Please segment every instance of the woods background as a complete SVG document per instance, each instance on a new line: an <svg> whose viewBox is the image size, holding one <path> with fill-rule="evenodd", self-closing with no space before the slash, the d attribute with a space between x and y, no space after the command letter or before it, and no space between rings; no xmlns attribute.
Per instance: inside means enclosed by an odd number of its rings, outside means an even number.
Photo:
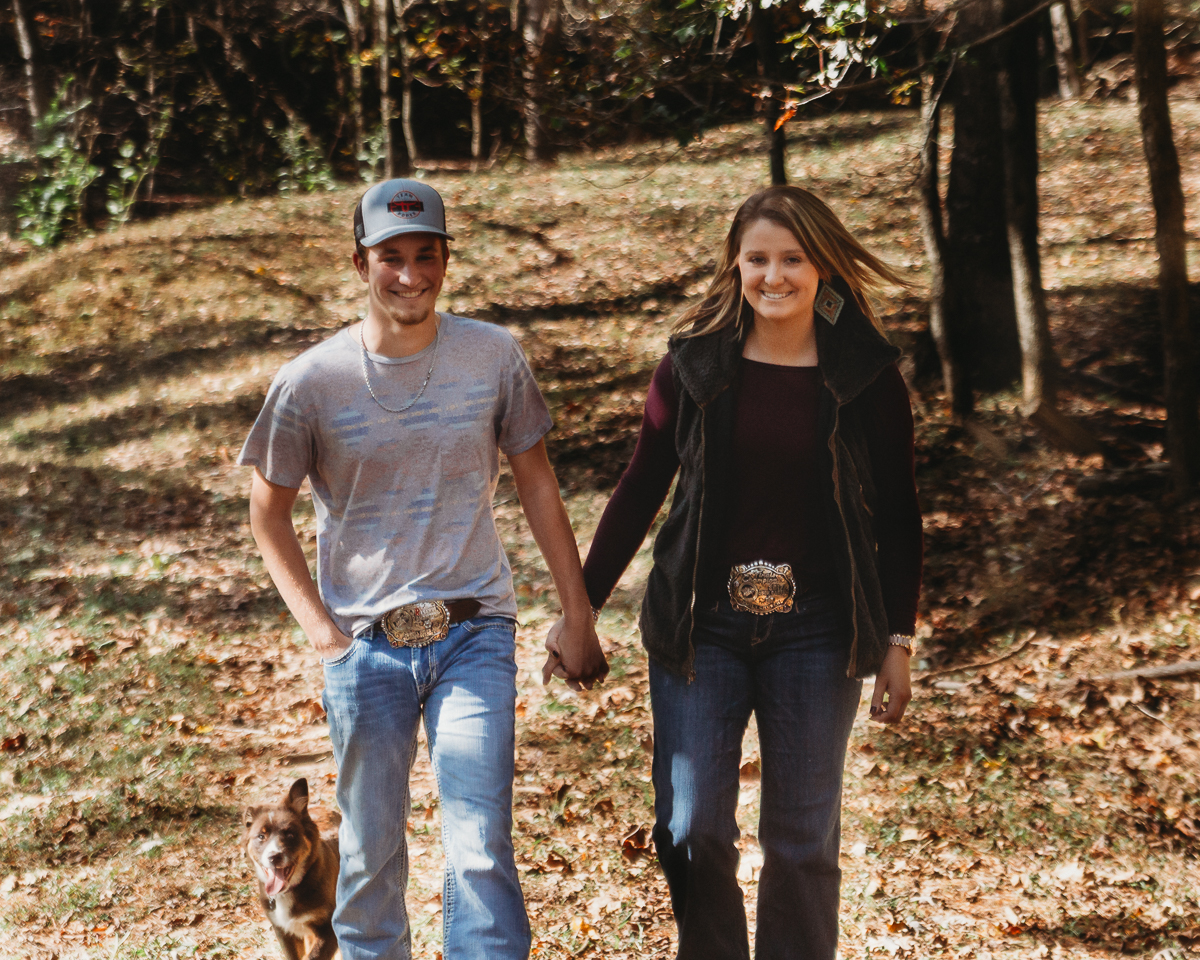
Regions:
<svg viewBox="0 0 1200 960"><path fill-rule="evenodd" d="M331 805L333 780L314 658L267 579L246 525L246 476L231 462L279 365L359 315L362 289L349 267L349 212L365 183L394 172L426 177L446 196L457 238L443 305L511 328L529 354L557 422L547 443L583 548L634 446L644 395L672 316L703 287L735 204L764 183L792 180L825 197L859 237L913 279L880 305L914 401L927 554L915 701L898 729L856 724L846 787L844 956L1185 957L1200 945L1200 524L1194 269L1200 196L1200 16L1194 3L980 0L902 5L830 2L414 2L407 0L128 2L6 0L0 7L0 699L0 954L24 957L276 957L238 847L238 812L307 775L318 804ZM651 727L636 617L649 556L639 554L599 623L615 672L605 688L582 696L538 683L540 644L557 608L506 474L495 507L521 603L516 847L540 956L666 957L673 934L668 901L648 843ZM411 837L417 952L436 956L440 913L437 795L424 758L416 767ZM757 745L749 735L739 810L743 883L756 885ZM311 507L301 500L301 533L312 539Z"/></svg>

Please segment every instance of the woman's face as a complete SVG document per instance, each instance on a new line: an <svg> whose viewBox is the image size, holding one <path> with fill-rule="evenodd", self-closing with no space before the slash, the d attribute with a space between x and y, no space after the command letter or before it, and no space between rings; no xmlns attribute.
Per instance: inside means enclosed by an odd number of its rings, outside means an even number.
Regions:
<svg viewBox="0 0 1200 960"><path fill-rule="evenodd" d="M760 219L748 224L742 234L738 263L744 295L754 312L756 321L812 324L813 307L820 280L819 273L793 233L786 228L770 220Z"/></svg>

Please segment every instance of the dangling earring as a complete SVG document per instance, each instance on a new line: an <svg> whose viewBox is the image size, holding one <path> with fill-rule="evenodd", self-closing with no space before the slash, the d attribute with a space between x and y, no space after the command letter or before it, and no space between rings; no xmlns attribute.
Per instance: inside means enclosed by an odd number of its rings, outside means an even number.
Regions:
<svg viewBox="0 0 1200 960"><path fill-rule="evenodd" d="M822 280L817 292L814 304L814 310L832 325L835 325L845 302L845 298L840 294L826 281Z"/></svg>

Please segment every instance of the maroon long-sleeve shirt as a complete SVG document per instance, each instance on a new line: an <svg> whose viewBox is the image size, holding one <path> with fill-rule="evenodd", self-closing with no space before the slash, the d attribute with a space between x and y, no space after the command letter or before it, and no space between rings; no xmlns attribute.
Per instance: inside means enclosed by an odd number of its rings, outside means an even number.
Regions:
<svg viewBox="0 0 1200 960"><path fill-rule="evenodd" d="M731 565L758 560L791 563L800 588L832 589L829 537L819 455L818 404L822 383L819 368L779 366L742 358L738 380L732 455L733 494L721 540L720 575L698 585L701 601L725 596L727 572ZM907 389L897 368L890 364L856 401L864 407L868 446L877 499L873 523L877 542L879 575L890 632L911 635L914 631L922 564L922 527L914 476L914 427ZM641 430L634 455L603 514L583 569L592 607L601 608L644 539L666 497L679 466L674 436L678 405L669 353L657 368L649 390Z"/></svg>

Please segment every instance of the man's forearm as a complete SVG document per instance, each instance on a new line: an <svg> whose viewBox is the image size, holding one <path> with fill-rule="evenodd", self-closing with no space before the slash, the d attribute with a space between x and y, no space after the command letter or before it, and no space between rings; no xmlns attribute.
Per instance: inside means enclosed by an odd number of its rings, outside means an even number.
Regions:
<svg viewBox="0 0 1200 960"><path fill-rule="evenodd" d="M269 574L291 613L319 652L336 645L337 638L343 636L329 616L321 600L290 518L267 517L252 517L251 528Z"/></svg>
<svg viewBox="0 0 1200 960"><path fill-rule="evenodd" d="M608 665L596 635L583 577L577 544L559 492L556 478L548 460L543 443L539 442L533 448L509 458L524 514L553 579L565 617L552 631L546 642L549 655L542 679L547 682L552 674L560 677L577 688L602 681L608 672Z"/></svg>
<svg viewBox="0 0 1200 960"><path fill-rule="evenodd" d="M532 485L532 489L519 490L524 512L532 533L551 575L565 616L569 619L580 617L591 617L591 608L584 582L577 544L556 483L551 472L550 482L540 479Z"/></svg>

